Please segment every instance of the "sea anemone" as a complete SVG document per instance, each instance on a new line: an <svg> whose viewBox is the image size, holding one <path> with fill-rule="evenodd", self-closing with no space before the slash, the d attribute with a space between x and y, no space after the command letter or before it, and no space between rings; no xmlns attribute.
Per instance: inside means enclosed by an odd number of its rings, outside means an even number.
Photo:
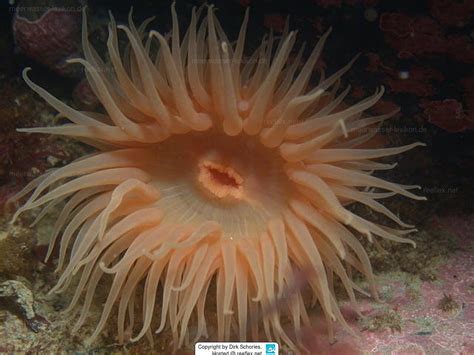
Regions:
<svg viewBox="0 0 474 355"><path fill-rule="evenodd" d="M301 327L309 324L307 290L314 304L319 304L330 326L335 321L346 325L337 302L332 282L338 277L352 303L356 302L354 291L368 294L351 280L352 269L367 277L373 297L377 297L371 264L357 234L374 241L379 237L402 243L414 243L403 236L414 230L378 201L396 194L422 200L408 190L419 187L399 185L371 175L375 171L394 168L373 159L400 154L422 143L373 150L363 146L377 133L377 127L394 114L371 116L364 113L382 97L383 87L376 90L374 95L352 105L342 103L350 88L340 90L340 78L349 69L353 61L327 78L322 71L315 86L310 86L313 71L330 31L324 34L301 67L302 49L290 59L296 36L287 26L279 39L270 34L250 56L243 56L248 18L246 14L236 42L230 42L216 18L212 5L194 9L187 33L180 37L177 15L173 6L171 36L145 30L148 20L136 29L130 15L129 26L117 25L111 15L107 45L109 60L104 61L89 43L85 10L83 18L82 40L85 59L68 60L83 65L90 85L105 109L101 112L82 112L68 106L31 81L25 68L23 76L27 84L71 123L53 127L24 129L20 131L71 136L97 148L97 152L47 173L28 184L16 198L30 197L12 218L43 205L39 220L51 206L64 203L56 222L47 257L51 257L55 245L59 245L58 282L51 292L61 292L71 286L76 288L67 311L80 308L75 330L84 324L100 284L111 279L100 320L89 340L93 341L101 333L115 305L117 309L117 329L119 342L134 341L151 334L154 313L158 313L156 333L170 326L176 348L210 335L220 340L259 338L262 325L265 337L297 349ZM353 203L361 203L392 220L401 230L377 224L360 216L347 207ZM135 295L142 297L141 329L133 329L136 310ZM206 315L215 308L217 334L208 334ZM120 54L117 28L127 36L129 47ZM304 273L308 288L294 287L299 274ZM207 296L212 289L217 293L213 305Z"/></svg>

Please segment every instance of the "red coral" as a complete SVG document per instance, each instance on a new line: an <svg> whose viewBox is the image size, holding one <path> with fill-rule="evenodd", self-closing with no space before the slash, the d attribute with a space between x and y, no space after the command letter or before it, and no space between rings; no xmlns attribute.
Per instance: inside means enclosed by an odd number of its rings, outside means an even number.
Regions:
<svg viewBox="0 0 474 355"><path fill-rule="evenodd" d="M372 111L374 114L379 115L387 114L393 112L397 110L400 110L400 106L393 102L388 100L381 99L373 106Z"/></svg>
<svg viewBox="0 0 474 355"><path fill-rule="evenodd" d="M441 23L441 24L451 26L456 26L461 27L466 25L469 21L471 17L474 10L474 2L471 0L456 1L448 0L429 0L428 2L430 10L431 15Z"/></svg>
<svg viewBox="0 0 474 355"><path fill-rule="evenodd" d="M381 15L379 22L379 27L383 32L387 32L400 38L406 37L414 32L414 19L404 14L396 13L385 13Z"/></svg>
<svg viewBox="0 0 474 355"><path fill-rule="evenodd" d="M241 0L239 1L241 6L243 7L247 7L250 6L251 2L251 0Z"/></svg>
<svg viewBox="0 0 474 355"><path fill-rule="evenodd" d="M343 3L350 6L353 6L361 4L365 7L372 7L376 5L380 1L378 0L345 0L344 2L341 0L315 0L316 3L320 6L324 8L332 7L336 7L340 8L341 7Z"/></svg>
<svg viewBox="0 0 474 355"><path fill-rule="evenodd" d="M361 4L365 7L373 7L377 5L379 1L380 0L346 0L346 3L349 5L353 5L351 6L357 5L363 3Z"/></svg>
<svg viewBox="0 0 474 355"><path fill-rule="evenodd" d="M338 7L340 8L342 4L342 0L316 0L316 3L320 6L324 8L333 7Z"/></svg>
<svg viewBox="0 0 474 355"><path fill-rule="evenodd" d="M426 54L445 54L449 56L454 60L470 64L474 63L474 46L470 38L464 35L458 35L446 36L443 30L437 22L431 18L424 16L420 16L416 17L398 13L384 13L380 18L379 25L380 29L385 33L385 39L390 46L397 51L400 58L410 58L414 56Z"/></svg>
<svg viewBox="0 0 474 355"><path fill-rule="evenodd" d="M416 55L434 53L444 53L447 49L447 43L443 32L438 24L432 19L425 16L415 17L397 13L384 13L380 18L379 23L379 27L385 34L385 38L388 44L397 51L400 58L409 58Z"/></svg>
<svg viewBox="0 0 474 355"><path fill-rule="evenodd" d="M393 92L400 93L408 93L423 97L432 96L435 92L433 87L431 84L414 80L405 79L407 80L399 79L388 79L387 82Z"/></svg>
<svg viewBox="0 0 474 355"><path fill-rule="evenodd" d="M387 75L384 81L390 88L392 92L399 93L408 93L423 97L431 96L435 94L436 92L433 82L441 82L444 78L442 73L432 68L415 66L405 73L395 69L383 63L378 55L373 53L367 54L368 60L368 64L366 70L370 72L376 72L380 71Z"/></svg>
<svg viewBox="0 0 474 355"><path fill-rule="evenodd" d="M463 132L468 129L474 129L474 120L466 115L466 114L463 110L462 104L456 100L451 99L440 101L423 101L420 106L424 109L424 114L427 118L429 122L451 133Z"/></svg>
<svg viewBox="0 0 474 355"><path fill-rule="evenodd" d="M283 32L283 31L285 24L285 19L282 15L276 14L268 14L264 16L264 26L277 32Z"/></svg>
<svg viewBox="0 0 474 355"><path fill-rule="evenodd" d="M399 73L391 73L393 77L386 80L387 84L393 92L397 92L410 93L418 96L425 97L434 95L437 92L431 82L436 81L438 82L443 80L443 75L438 71L431 68L414 67L407 73L408 77L403 79Z"/></svg>
<svg viewBox="0 0 474 355"><path fill-rule="evenodd" d="M373 7L377 5L379 1L380 0L363 0L362 2L365 7Z"/></svg>

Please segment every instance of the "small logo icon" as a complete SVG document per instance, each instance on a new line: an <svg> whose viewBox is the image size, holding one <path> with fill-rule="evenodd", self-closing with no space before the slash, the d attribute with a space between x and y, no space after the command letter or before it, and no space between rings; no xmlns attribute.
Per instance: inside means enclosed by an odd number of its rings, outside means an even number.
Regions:
<svg viewBox="0 0 474 355"><path fill-rule="evenodd" d="M266 344L266 355L275 355L276 353L276 344L270 343L271 344Z"/></svg>

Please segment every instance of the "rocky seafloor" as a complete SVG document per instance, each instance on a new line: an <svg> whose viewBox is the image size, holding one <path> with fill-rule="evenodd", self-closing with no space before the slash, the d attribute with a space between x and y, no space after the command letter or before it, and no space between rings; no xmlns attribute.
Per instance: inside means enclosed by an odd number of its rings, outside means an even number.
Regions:
<svg viewBox="0 0 474 355"><path fill-rule="evenodd" d="M392 158L400 165L385 176L391 181L419 184L428 200L423 202L394 197L387 205L419 230L411 236L417 247L382 241L380 248L367 244L382 302L359 296L358 301L363 318L357 315L341 293L340 302L346 319L357 335L353 336L336 327L335 341L331 341L318 309L309 310L315 326L304 330L303 340L313 354L474 354L474 132L474 37L473 10L470 1L434 0L407 2L369 0L324 0L302 1L297 7L286 1L213 1L220 10L219 16L232 35L237 30L245 7L252 6L251 41L259 42L260 34L271 28L278 34L287 15L291 15L291 27L300 29L299 37L310 42L332 24L334 30L320 64L330 72L344 64L355 52L363 54L345 79L353 85L353 100L369 94L377 84L386 84L387 94L375 110L381 112L400 106L402 112L383 127L379 136L380 145L395 145L416 141L427 142L427 147ZM28 88L21 79L21 70L27 66L33 67L33 79L65 101L85 110L96 104L76 71L65 71L61 58L75 53L74 45L59 49L52 43L44 44L44 56L28 46L29 36L16 34L13 25L20 3L0 6L0 205L3 211L0 217L0 353L29 352L115 353L120 352L170 354L172 336L165 332L155 337L153 347L146 339L123 346L115 343L113 318L101 338L91 346L85 346L84 340L93 328L100 311L100 303L95 305L89 321L77 334L70 331L74 322L60 311L68 304L69 294L47 294L56 281L54 262L43 263L47 242L58 210L51 210L40 224L31 226L37 211L24 216L14 225L8 224L14 206L7 206L6 201L30 180L50 168L62 166L85 153L88 148L67 139L20 134L14 128L53 124L56 113ZM125 21L130 3L97 2L90 4L92 40L98 43L106 39L106 10L111 8L119 21ZM135 2L135 17L141 21L151 13L157 14L160 30L169 28L169 2L156 4L152 1ZM61 1L24 1L23 6L61 7ZM178 11L189 15L189 9L200 1L177 1ZM76 26L65 26L61 36L77 40ZM78 14L73 13L60 21L70 21ZM369 212L357 206L362 214ZM62 5L76 4L68 1Z"/></svg>

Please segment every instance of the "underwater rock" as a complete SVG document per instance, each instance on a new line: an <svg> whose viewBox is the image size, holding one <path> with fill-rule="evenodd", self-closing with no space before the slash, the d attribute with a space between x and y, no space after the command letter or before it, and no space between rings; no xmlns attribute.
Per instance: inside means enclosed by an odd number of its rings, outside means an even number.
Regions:
<svg viewBox="0 0 474 355"><path fill-rule="evenodd" d="M82 2L74 0L64 1L60 4L55 1L41 1L29 0L23 1L17 6L13 21L13 33L16 44L21 51L27 56L42 64L61 75L68 77L76 78L81 76L82 70L80 66L67 64L66 59L79 56L81 25L81 16Z"/></svg>
<svg viewBox="0 0 474 355"><path fill-rule="evenodd" d="M28 327L35 332L37 332L45 328L48 323L44 318L36 314L34 307L34 301L33 292L22 282L14 280L9 280L0 284L0 299L4 298L9 300L10 304L14 304L15 311L19 312L23 316Z"/></svg>
<svg viewBox="0 0 474 355"><path fill-rule="evenodd" d="M100 103L97 97L94 93L87 80L83 78L76 86L73 91L72 96L75 104L80 108L84 110L88 110L90 111L96 109L100 104Z"/></svg>
<svg viewBox="0 0 474 355"><path fill-rule="evenodd" d="M35 243L35 239L31 229L20 226L7 227L7 222L3 220L0 223L0 275L7 275L7 278L12 278L16 276L22 276L26 277L31 276L35 261L30 256L31 251Z"/></svg>

